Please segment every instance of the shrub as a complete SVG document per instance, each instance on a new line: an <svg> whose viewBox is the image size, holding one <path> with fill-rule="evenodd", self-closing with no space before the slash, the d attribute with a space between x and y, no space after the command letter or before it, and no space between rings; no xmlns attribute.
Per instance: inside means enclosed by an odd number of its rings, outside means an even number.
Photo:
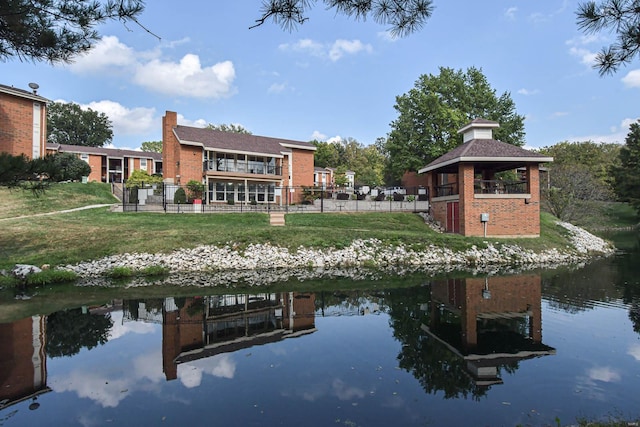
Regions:
<svg viewBox="0 0 640 427"><path fill-rule="evenodd" d="M176 191L174 195L174 203L177 204L185 204L187 201L186 193L184 189L181 187L176 190Z"/></svg>
<svg viewBox="0 0 640 427"><path fill-rule="evenodd" d="M187 189L189 193L189 198L192 199L201 199L204 192L205 188L204 184L198 181L194 180L190 180L187 184Z"/></svg>
<svg viewBox="0 0 640 427"><path fill-rule="evenodd" d="M416 196L414 195L411 195L407 196L407 201L410 202L414 202L416 200Z"/></svg>
<svg viewBox="0 0 640 427"><path fill-rule="evenodd" d="M384 193L380 193L375 197L375 201L381 201L385 200L385 196Z"/></svg>
<svg viewBox="0 0 640 427"><path fill-rule="evenodd" d="M142 187L145 185L159 184L162 183L162 177L155 175L149 175L146 171L140 170L134 170L126 181L127 187L134 187L132 186Z"/></svg>
<svg viewBox="0 0 640 427"><path fill-rule="evenodd" d="M76 281L79 276L75 273L70 271L58 270L44 270L37 273L30 274L26 276L25 281L26 285L31 285L35 286L42 285L58 283L64 283Z"/></svg>
<svg viewBox="0 0 640 427"><path fill-rule="evenodd" d="M140 271L140 275L145 276L164 276L169 274L169 269L166 267L161 266L157 265L151 265L144 268Z"/></svg>
<svg viewBox="0 0 640 427"><path fill-rule="evenodd" d="M337 193L336 198L338 200L349 200L349 194L347 193Z"/></svg>
<svg viewBox="0 0 640 427"><path fill-rule="evenodd" d="M115 267L106 273L106 276L113 278L125 278L132 277L133 275L133 271L131 268L127 267Z"/></svg>
<svg viewBox="0 0 640 427"><path fill-rule="evenodd" d="M59 153L52 155L47 155L43 160L43 170L48 176L50 180L55 182L66 181L77 181L81 180L83 176L88 176L91 172L91 168L88 163L82 160L72 153Z"/></svg>

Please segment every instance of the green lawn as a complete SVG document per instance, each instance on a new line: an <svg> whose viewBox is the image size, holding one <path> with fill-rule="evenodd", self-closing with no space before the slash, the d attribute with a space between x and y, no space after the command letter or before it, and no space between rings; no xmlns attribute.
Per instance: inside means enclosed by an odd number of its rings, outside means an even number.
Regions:
<svg viewBox="0 0 640 427"><path fill-rule="evenodd" d="M11 207L4 203L0 209L0 218L13 218L0 221L0 269L10 268L17 263L59 265L101 258L109 255L130 252L166 253L176 249L207 245L223 245L229 243L240 249L251 243L266 243L295 249L301 246L319 248L346 247L355 239L378 239L387 244L404 244L418 250L431 245L447 247L453 250L463 250L472 246L485 247L487 241L514 244L537 251L567 245L566 230L556 225L552 216L542 213L541 237L536 239L501 239L469 238L458 235L437 233L427 226L419 216L411 213L307 213L286 215L286 227L270 227L268 215L263 213L217 214L114 213L105 208L28 218L16 218L17 215L67 209L80 206L113 202L109 185L97 183L86 184L72 183L55 185L39 198L28 192L0 189L0 193Z"/></svg>

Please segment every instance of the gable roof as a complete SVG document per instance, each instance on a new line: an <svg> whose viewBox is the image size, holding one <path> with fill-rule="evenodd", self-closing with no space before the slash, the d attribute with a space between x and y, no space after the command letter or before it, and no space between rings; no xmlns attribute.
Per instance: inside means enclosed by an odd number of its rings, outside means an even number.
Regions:
<svg viewBox="0 0 640 427"><path fill-rule="evenodd" d="M155 161L162 161L162 153L148 152L133 150L113 148L83 146L67 144L47 143L46 149L63 153L91 154L96 155L112 157L152 158Z"/></svg>
<svg viewBox="0 0 640 427"><path fill-rule="evenodd" d="M34 101L38 101L44 103L48 103L49 100L32 92L25 90L16 88L12 86L8 86L6 85L0 84L0 93L3 93L22 98L29 99Z"/></svg>
<svg viewBox="0 0 640 427"><path fill-rule="evenodd" d="M229 132L203 128L197 128L179 125L173 128L174 133L181 144L202 146L204 148L220 151L239 152L249 154L263 154L277 157L281 157L284 152L289 152L293 149L298 149L315 151L316 147L312 143L239 133Z"/></svg>
<svg viewBox="0 0 640 427"><path fill-rule="evenodd" d="M418 173L422 173L442 168L462 162L479 162L502 163L508 164L515 163L539 163L552 162L553 158L521 148L517 146L492 139L473 139L448 152L433 161L418 171Z"/></svg>

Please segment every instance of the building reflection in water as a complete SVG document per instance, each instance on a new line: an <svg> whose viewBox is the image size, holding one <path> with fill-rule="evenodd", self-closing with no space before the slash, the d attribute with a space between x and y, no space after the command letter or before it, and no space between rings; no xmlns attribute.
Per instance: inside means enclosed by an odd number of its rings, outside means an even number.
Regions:
<svg viewBox="0 0 640 427"><path fill-rule="evenodd" d="M541 280L539 275L512 276L453 279L431 282L431 303L422 305L421 309L427 311L428 324L422 324L421 328L437 342L465 361L466 369L478 386L485 386L502 383L499 373L501 368L513 367L518 361L535 357L555 354L555 349L546 345L542 341L541 296Z"/></svg>
<svg viewBox="0 0 640 427"><path fill-rule="evenodd" d="M12 323L0 324L0 382L0 410L22 401L33 400L28 409L38 409L37 395L51 391L47 384L46 357L45 351L46 337L46 317L37 315L20 320Z"/></svg>
<svg viewBox="0 0 640 427"><path fill-rule="evenodd" d="M124 319L155 321L161 320L163 325L163 370L167 380L176 379L178 364L274 342L315 332L315 297L314 293L281 292L274 293L227 295L164 299L161 313L148 309L146 301L125 305Z"/></svg>

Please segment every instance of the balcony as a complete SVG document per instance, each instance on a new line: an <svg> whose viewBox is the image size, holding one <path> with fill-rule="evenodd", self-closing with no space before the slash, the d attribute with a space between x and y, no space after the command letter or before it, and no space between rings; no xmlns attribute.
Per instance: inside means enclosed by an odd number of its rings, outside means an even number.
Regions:
<svg viewBox="0 0 640 427"><path fill-rule="evenodd" d="M474 180L474 194L525 194L529 192L528 181L524 180L516 181L490 180Z"/></svg>
<svg viewBox="0 0 640 427"><path fill-rule="evenodd" d="M246 174L251 175L282 176L282 167L280 166L267 165L227 164L219 164L215 160L203 161L203 172L220 172L230 174L238 174L242 175Z"/></svg>

